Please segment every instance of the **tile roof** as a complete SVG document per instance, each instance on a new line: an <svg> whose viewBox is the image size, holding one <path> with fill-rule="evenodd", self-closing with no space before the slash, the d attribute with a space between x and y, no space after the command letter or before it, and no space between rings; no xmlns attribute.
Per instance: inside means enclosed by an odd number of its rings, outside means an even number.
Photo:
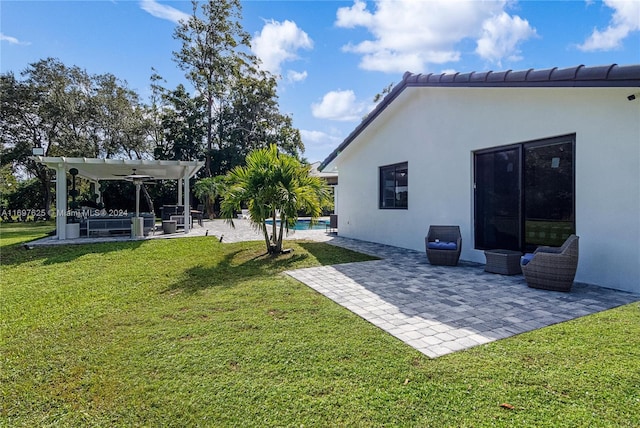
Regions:
<svg viewBox="0 0 640 428"><path fill-rule="evenodd" d="M478 86L487 87L621 87L638 86L640 81L640 65L620 66L616 64L606 66L588 67L583 65L562 69L557 68L538 70L532 69L517 71L510 70L497 72L492 71L448 74L430 74L424 75L420 74L404 73L403 82L408 86L443 86L474 87Z"/></svg>
<svg viewBox="0 0 640 428"><path fill-rule="evenodd" d="M576 87L640 87L640 64L628 65L612 65L587 67L583 65L563 69L555 68L538 70L534 69L515 71L511 70L495 72L491 71L484 72L429 74L415 74L408 72L404 74L401 82L397 84L373 110L329 156L320 164L320 172L331 162L407 87L474 87L497 88Z"/></svg>

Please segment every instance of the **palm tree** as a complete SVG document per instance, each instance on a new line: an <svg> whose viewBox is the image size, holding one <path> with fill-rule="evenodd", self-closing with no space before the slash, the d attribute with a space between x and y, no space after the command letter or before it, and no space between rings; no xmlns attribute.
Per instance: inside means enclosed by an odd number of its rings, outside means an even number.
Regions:
<svg viewBox="0 0 640 428"><path fill-rule="evenodd" d="M306 212L314 223L320 215L323 207L329 202L330 196L329 188L320 178L309 176L309 167L301 164L296 158L279 152L276 145L253 151L246 158L246 166L235 167L227 176L228 186L224 192L221 207L221 215L233 225L234 212L240 210L243 203L246 203L250 216L251 223L263 233L268 253L281 254L284 232L288 233L297 220L299 211ZM267 219L272 219L272 233L269 237ZM277 225L278 219L280 223L279 229Z"/></svg>
<svg viewBox="0 0 640 428"><path fill-rule="evenodd" d="M225 179L226 181L226 176L219 175L214 177L207 177L196 182L194 188L194 193L197 198L204 200L207 211L210 215L214 213L214 205L216 198L222 195L226 186Z"/></svg>

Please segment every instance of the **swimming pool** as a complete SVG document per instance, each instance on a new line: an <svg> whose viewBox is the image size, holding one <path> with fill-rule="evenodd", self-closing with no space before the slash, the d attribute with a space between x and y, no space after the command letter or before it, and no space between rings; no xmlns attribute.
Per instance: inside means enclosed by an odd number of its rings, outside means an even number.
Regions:
<svg viewBox="0 0 640 428"><path fill-rule="evenodd" d="M294 227L289 229L298 230L325 230L328 224L328 220L318 220L317 223L310 228L310 220L302 219L298 219ZM272 225L272 220L266 220L267 225ZM279 221L277 221L276 225L279 225Z"/></svg>

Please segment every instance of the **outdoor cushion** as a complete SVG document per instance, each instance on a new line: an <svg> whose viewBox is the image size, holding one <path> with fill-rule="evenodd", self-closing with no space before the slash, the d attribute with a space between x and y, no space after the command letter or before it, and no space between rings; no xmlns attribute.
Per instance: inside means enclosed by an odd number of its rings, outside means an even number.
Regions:
<svg viewBox="0 0 640 428"><path fill-rule="evenodd" d="M526 265L531 261L534 256L534 254L532 253L526 253L525 255L521 257L521 265Z"/></svg>
<svg viewBox="0 0 640 428"><path fill-rule="evenodd" d="M440 241L442 242L429 242L428 244L428 248L430 249L447 250L456 250L457 246L455 242L444 242Z"/></svg>

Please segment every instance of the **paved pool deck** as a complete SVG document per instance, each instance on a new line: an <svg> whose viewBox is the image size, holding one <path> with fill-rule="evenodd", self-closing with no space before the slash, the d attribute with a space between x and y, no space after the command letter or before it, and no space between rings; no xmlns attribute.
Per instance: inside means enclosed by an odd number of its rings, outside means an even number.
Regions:
<svg viewBox="0 0 640 428"><path fill-rule="evenodd" d="M301 230L291 234L286 238L319 241L378 257L380 260L317 267L290 271L285 273L298 280L426 355L433 358L634 302L640 301L640 295L585 284L575 283L570 293L532 289L527 286L522 275L507 276L484 272L484 265L462 262L456 267L433 266L428 263L425 253L374 243L350 239L327 233L323 230ZM189 234L175 234L170 237L211 236L222 237L222 242L233 242L263 239L259 232L251 228L247 220L236 220L234 229L222 220L212 220L195 227ZM151 239L163 238L162 234Z"/></svg>

